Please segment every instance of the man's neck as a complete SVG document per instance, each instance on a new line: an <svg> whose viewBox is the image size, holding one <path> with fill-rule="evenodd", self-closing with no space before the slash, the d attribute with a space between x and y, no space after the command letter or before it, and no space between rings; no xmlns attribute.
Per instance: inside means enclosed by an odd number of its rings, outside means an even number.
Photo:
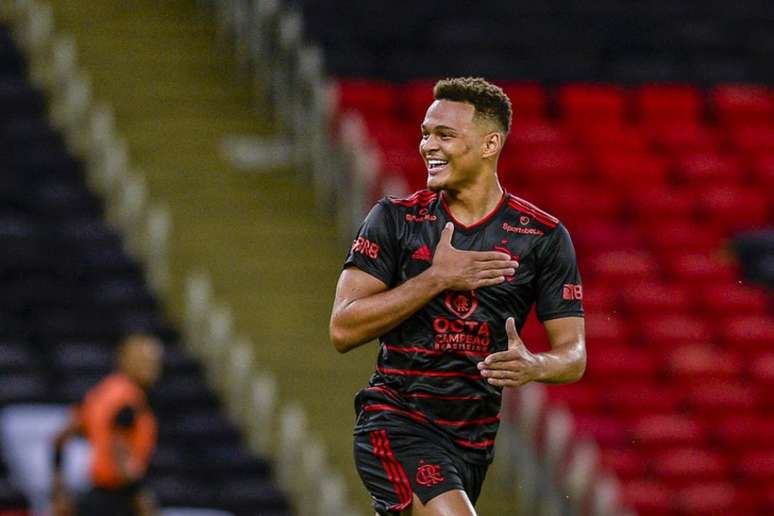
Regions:
<svg viewBox="0 0 774 516"><path fill-rule="evenodd" d="M503 190L495 176L491 180L474 185L459 191L444 190L443 193L448 208L456 220L467 226L472 225L480 221L494 210L502 199L503 194Z"/></svg>

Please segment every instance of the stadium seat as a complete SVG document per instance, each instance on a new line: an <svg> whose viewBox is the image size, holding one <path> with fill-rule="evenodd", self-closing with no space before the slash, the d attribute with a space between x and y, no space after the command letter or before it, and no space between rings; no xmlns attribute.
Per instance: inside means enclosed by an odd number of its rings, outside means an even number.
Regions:
<svg viewBox="0 0 774 516"><path fill-rule="evenodd" d="M646 450L656 450L681 446L700 446L708 439L705 427L695 420L685 416L653 414L642 416L632 423L632 438L635 444Z"/></svg>
<svg viewBox="0 0 774 516"><path fill-rule="evenodd" d="M399 108L403 120L407 124L415 127L419 127L429 106L434 101L433 90L435 82L427 80L414 80L406 83L401 86L399 92L401 102Z"/></svg>
<svg viewBox="0 0 774 516"><path fill-rule="evenodd" d="M710 344L714 341L715 335L713 329L704 319L690 315L682 314L654 314L654 315L638 318L638 334L644 345L651 346L661 350L700 343Z"/></svg>
<svg viewBox="0 0 774 516"><path fill-rule="evenodd" d="M619 250L617 251L602 251L591 257L589 261L591 273L596 276L605 277L608 281L633 283L637 281L657 277L661 271L658 262L649 252L637 250Z"/></svg>
<svg viewBox="0 0 774 516"><path fill-rule="evenodd" d="M511 101L512 105L514 123L521 123L525 121L540 120L545 119L547 111L548 99L545 89L540 84L532 82L497 81Z"/></svg>
<svg viewBox="0 0 774 516"><path fill-rule="evenodd" d="M656 149L667 154L679 154L689 152L706 152L714 150L717 146L719 140L714 130L707 126L696 123L682 123L671 121L656 123L648 127L651 139Z"/></svg>
<svg viewBox="0 0 774 516"><path fill-rule="evenodd" d="M729 469L728 463L720 453L708 451L698 447L683 447L669 449L659 452L651 459L650 468L656 475L674 487L682 487L697 483L707 483L722 480L728 475Z"/></svg>
<svg viewBox="0 0 774 516"><path fill-rule="evenodd" d="M764 227L770 221L768 201L764 193L754 188L737 187L728 185L721 186L709 186L698 191L698 206L700 215L704 217L707 223L727 232Z"/></svg>
<svg viewBox="0 0 774 516"><path fill-rule="evenodd" d="M519 155L516 171L521 181L536 185L548 182L570 181L579 182L589 178L585 161L580 154L569 148L553 149L526 151Z"/></svg>
<svg viewBox="0 0 774 516"><path fill-rule="evenodd" d="M635 96L637 110L640 120L646 124L670 121L690 122L700 120L702 111L702 103L699 90L695 86L687 85L646 85L638 89Z"/></svg>
<svg viewBox="0 0 774 516"><path fill-rule="evenodd" d="M714 185L721 186L725 184L738 184L746 181L746 171L739 159L728 155L722 155L712 151L690 153L677 158L677 181L694 185Z"/></svg>
<svg viewBox="0 0 774 516"><path fill-rule="evenodd" d="M686 399L689 406L694 412L710 420L726 417L730 413L735 414L750 413L760 408L760 400L756 387L751 385L737 382L717 382L707 383L703 381L687 388Z"/></svg>
<svg viewBox="0 0 774 516"><path fill-rule="evenodd" d="M730 349L736 349L743 352L768 351L771 349L771 343L774 342L774 320L770 317L758 315L744 315L740 316L734 316L720 322L719 327L721 336L726 346Z"/></svg>
<svg viewBox="0 0 774 516"><path fill-rule="evenodd" d="M663 256L662 261L663 267L669 274L674 281L698 284L705 284L714 281L726 283L736 280L738 276L735 264L719 256L710 249L703 252L685 252L673 249Z"/></svg>
<svg viewBox="0 0 774 516"><path fill-rule="evenodd" d="M644 516L662 516L666 514L670 514L674 508L674 498L673 491L666 482L651 480L644 480L640 478L625 483L621 488L621 494L622 502L628 506L636 507L639 515Z"/></svg>
<svg viewBox="0 0 774 516"><path fill-rule="evenodd" d="M623 481L626 485L633 481L639 481L647 476L647 465L642 456L639 452L631 448L606 448L600 451L600 463L604 469L614 472L619 479Z"/></svg>
<svg viewBox="0 0 774 516"><path fill-rule="evenodd" d="M675 503L681 515L702 516L725 514L745 514L744 507L740 506L740 500L738 494L738 487L731 482L719 479L715 481L704 481L679 489L676 495ZM718 465L706 460L702 461L711 470Z"/></svg>
<svg viewBox="0 0 774 516"><path fill-rule="evenodd" d="M752 156L757 155L774 153L774 124L770 122L768 123L756 123L741 125L734 127L728 131L728 136L735 149L741 153Z"/></svg>
<svg viewBox="0 0 774 516"><path fill-rule="evenodd" d="M397 115L398 96L394 86L388 83L380 83L372 81L358 80L343 80L338 82L335 89L335 97L337 104L337 111L344 112L351 110L357 110L367 119L374 118L378 119L391 118Z"/></svg>
<svg viewBox="0 0 774 516"><path fill-rule="evenodd" d="M663 185L668 179L669 171L666 161L658 156L649 154L636 154L622 153L612 150L595 156L594 165L601 179L614 188L635 192L644 187Z"/></svg>
<svg viewBox="0 0 774 516"><path fill-rule="evenodd" d="M566 147L568 144L568 138L566 134L559 125L551 123L547 121L521 121L517 119L514 121L511 132L509 136L510 144L516 149L544 148L551 148Z"/></svg>
<svg viewBox="0 0 774 516"><path fill-rule="evenodd" d="M687 286L671 283L660 283L649 279L640 283L630 284L621 293L622 306L634 317L646 316L655 313L677 313L690 311L696 303L693 293Z"/></svg>
<svg viewBox="0 0 774 516"><path fill-rule="evenodd" d="M699 306L709 315L715 317L737 314L742 315L767 315L772 304L771 295L760 288L746 285L741 285L737 282L722 283L722 281L705 285L700 289Z"/></svg>
<svg viewBox="0 0 774 516"><path fill-rule="evenodd" d="M673 386L660 383L657 377L653 376L649 378L645 377L638 379L627 376L625 381L620 384L616 389L607 389L601 395L605 408L624 420L630 421L644 414L655 413L674 413L680 409L682 395L679 389Z"/></svg>
<svg viewBox="0 0 774 516"><path fill-rule="evenodd" d="M716 116L721 123L728 124L763 122L771 122L774 118L774 97L771 90L765 86L743 85L719 85L712 88L709 94L709 99Z"/></svg>
<svg viewBox="0 0 774 516"><path fill-rule="evenodd" d="M717 442L722 449L728 449L735 457L740 453L764 449L771 444L771 437L774 430L774 422L767 417L754 414L739 414L734 417L720 419L713 428L713 440Z"/></svg>
<svg viewBox="0 0 774 516"><path fill-rule="evenodd" d="M580 119L566 122L568 130L579 145L592 156L603 154L610 149L615 149L621 153L642 155L648 151L648 142L641 127L620 121L609 121L601 122L590 120Z"/></svg>
<svg viewBox="0 0 774 516"><path fill-rule="evenodd" d="M673 381L695 385L704 383L727 382L739 380L744 372L743 358L737 353L704 345L689 345L676 348L665 357L665 368Z"/></svg>
<svg viewBox="0 0 774 516"><path fill-rule="evenodd" d="M646 351L638 350L627 347L625 342L620 342L615 347L597 347L595 356L587 363L586 376L587 380L596 384L607 383L611 384L619 382L622 376L632 381L653 381L656 375L657 367L657 360L652 354Z"/></svg>
<svg viewBox="0 0 774 516"><path fill-rule="evenodd" d="M625 93L620 87L600 84L580 84L576 83L560 87L557 96L558 107L563 118L572 124L576 120L594 123L616 121L624 119L626 112L626 100Z"/></svg>

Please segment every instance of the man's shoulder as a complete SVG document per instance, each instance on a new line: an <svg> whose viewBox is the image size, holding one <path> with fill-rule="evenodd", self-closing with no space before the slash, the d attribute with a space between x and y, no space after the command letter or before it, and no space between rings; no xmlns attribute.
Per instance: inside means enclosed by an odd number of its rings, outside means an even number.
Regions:
<svg viewBox="0 0 774 516"><path fill-rule="evenodd" d="M387 196L379 201L389 212L393 213L396 221L405 222L432 222L438 219L436 212L439 207L439 197L438 193L427 190L420 190L404 197Z"/></svg>
<svg viewBox="0 0 774 516"><path fill-rule="evenodd" d="M556 217L532 203L524 199L511 194L507 194L507 211L514 216L514 221L518 221L518 224L513 224L514 232L521 232L526 233L532 229L539 236L543 234L551 232L561 225L561 221ZM516 228L522 228L517 230Z"/></svg>
<svg viewBox="0 0 774 516"><path fill-rule="evenodd" d="M400 208L427 208L435 203L438 199L438 193L426 189L422 189L404 197L388 196L381 200L384 204Z"/></svg>

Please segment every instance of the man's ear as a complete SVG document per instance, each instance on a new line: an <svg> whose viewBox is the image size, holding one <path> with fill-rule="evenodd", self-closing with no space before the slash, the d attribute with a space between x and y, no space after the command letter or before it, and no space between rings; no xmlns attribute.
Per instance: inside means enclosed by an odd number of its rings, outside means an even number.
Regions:
<svg viewBox="0 0 774 516"><path fill-rule="evenodd" d="M502 148L504 141L503 133L497 132L490 132L485 135L482 147L482 158L487 159L496 156Z"/></svg>

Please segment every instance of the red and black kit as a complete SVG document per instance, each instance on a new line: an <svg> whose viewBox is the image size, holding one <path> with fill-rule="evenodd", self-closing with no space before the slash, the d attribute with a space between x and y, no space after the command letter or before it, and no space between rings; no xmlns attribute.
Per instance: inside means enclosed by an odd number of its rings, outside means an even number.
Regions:
<svg viewBox="0 0 774 516"><path fill-rule="evenodd" d="M533 305L539 320L583 315L581 282L569 233L557 219L524 200L505 193L497 207L477 224L467 226L455 220L442 195L422 189L406 199L386 198L376 204L361 226L345 262L345 267L354 266L382 281L390 289L429 269L443 226L450 221L455 225L452 245L459 250L500 251L514 257L520 264L515 275L499 285L468 291L445 291L401 324L379 338L379 353L376 369L367 387L359 392L355 401L358 418L356 426L356 458L362 477L366 452L374 455L370 462L381 467L394 495L387 505L397 507L407 500L397 495L408 488L401 479L405 478L412 488L422 488L416 481L420 458L411 462L412 471L401 471L401 460L392 453L390 434L402 435L410 428L420 428L435 436L433 442L471 465L486 465L492 461L495 436L498 428L502 389L489 385L475 366L489 354L507 349L505 322L508 317L515 317L517 330L521 329ZM378 497L369 485L376 502ZM435 478L444 477L441 470Z"/></svg>

